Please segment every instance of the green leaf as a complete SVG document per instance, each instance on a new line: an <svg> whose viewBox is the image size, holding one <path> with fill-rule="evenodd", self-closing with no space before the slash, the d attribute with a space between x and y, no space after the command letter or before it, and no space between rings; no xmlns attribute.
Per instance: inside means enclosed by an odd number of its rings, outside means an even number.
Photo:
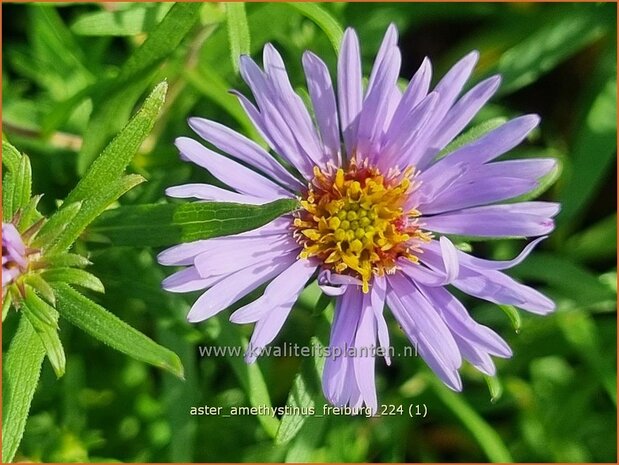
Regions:
<svg viewBox="0 0 619 465"><path fill-rule="evenodd" d="M543 281L559 292L562 297L569 299L579 305L589 308L593 305L616 302L616 294L604 284L598 280L596 276L586 269L563 257L547 253L538 252L526 258L527 260L512 270L511 274L522 279L530 280Z"/></svg>
<svg viewBox="0 0 619 465"><path fill-rule="evenodd" d="M606 29L606 25L599 21L599 15L593 5L588 5L578 8L567 10L563 13L549 15L543 26L503 54L499 60L497 72L502 75L501 93L507 93L512 92L533 82L567 58L603 35Z"/></svg>
<svg viewBox="0 0 619 465"><path fill-rule="evenodd" d="M2 140L2 163L6 166L9 171L17 171L22 156L16 148L6 140Z"/></svg>
<svg viewBox="0 0 619 465"><path fill-rule="evenodd" d="M111 313L73 289L69 285L62 283L54 283L53 287L57 298L57 308L61 315L74 325L113 348L136 359L166 370L178 377L183 379L183 368L179 357L171 351L157 344L153 340L127 324Z"/></svg>
<svg viewBox="0 0 619 465"><path fill-rule="evenodd" d="M2 300L2 322L4 322L9 311L12 303L12 294L11 292L7 292L7 293Z"/></svg>
<svg viewBox="0 0 619 465"><path fill-rule="evenodd" d="M32 60L34 68L32 77L56 99L60 100L71 94L80 90L95 79L85 64L86 60L85 53L77 42L75 37L66 26L59 12L54 8L33 7L29 9L29 26L28 30L32 46Z"/></svg>
<svg viewBox="0 0 619 465"><path fill-rule="evenodd" d="M134 187L146 180L140 175L131 174L125 176L108 186L103 190L93 196L89 201L85 201L82 208L71 223L63 230L55 243L48 250L49 253L56 253L68 249L91 222L100 215L105 208Z"/></svg>
<svg viewBox="0 0 619 465"><path fill-rule="evenodd" d="M37 222L42 220L42 215L38 212L37 207L43 195L36 195L31 198L25 207L23 207L17 227L18 231L26 231ZM41 225L38 225L34 227L35 231Z"/></svg>
<svg viewBox="0 0 619 465"><path fill-rule="evenodd" d="M36 290L39 295L40 295L52 305L55 305L55 296L51 287L41 276L40 274L29 273L24 277L24 281L34 289Z"/></svg>
<svg viewBox="0 0 619 465"><path fill-rule="evenodd" d="M228 37L230 45L230 53L232 63L235 73L239 73L239 60L241 55L250 55L250 34L249 27L245 10L245 4L242 2L231 2L226 4Z"/></svg>
<svg viewBox="0 0 619 465"><path fill-rule="evenodd" d="M258 140L260 137L258 132L234 96L229 93L230 85L213 69L202 67L199 71L191 70L185 70L183 74L188 83L192 86L199 92L211 100L236 120L243 128L248 136L254 140Z"/></svg>
<svg viewBox="0 0 619 465"><path fill-rule="evenodd" d="M23 435L31 404L38 382L42 364L45 356L45 351L39 337L26 317L22 317L15 335L12 340L8 351L3 355L2 394L2 463L10 463L13 459Z"/></svg>
<svg viewBox="0 0 619 465"><path fill-rule="evenodd" d="M163 81L156 86L146 100L143 106L132 119L108 145L92 164L84 176L66 198L65 204L82 201L86 204L90 197L119 179L137 152L140 146L151 130L164 103L168 87L167 82Z"/></svg>
<svg viewBox="0 0 619 465"><path fill-rule="evenodd" d="M322 352L318 349L315 357L305 359L301 364L301 369L295 378L293 385L288 397L287 405L292 413L300 409L314 407L322 400L321 381L321 375L324 367L325 359L318 355ZM292 440L300 431L307 419L307 416L298 414L287 414L282 417L281 424L274 442L278 445L285 444ZM317 338L311 338L311 346L319 348L323 346Z"/></svg>
<svg viewBox="0 0 619 465"><path fill-rule="evenodd" d="M306 418L303 426L296 436L295 440L289 445L285 458L285 463L306 463L317 462L316 456L321 447L326 427L328 424L328 417L314 415Z"/></svg>
<svg viewBox="0 0 619 465"><path fill-rule="evenodd" d="M514 462L506 446L497 432L468 404L462 395L453 392L446 388L438 378L432 374L426 377L431 384L436 395L470 432L486 455L491 462L507 463Z"/></svg>
<svg viewBox="0 0 619 465"><path fill-rule="evenodd" d="M250 404L255 407L260 407L262 406L271 407L272 405L268 390L263 376L258 363L246 364L242 357L232 355L228 353L227 359L247 394ZM219 334L220 343L228 347L247 347L247 340L241 337L237 328L227 328ZM265 415L259 415L258 419L265 431L272 438L275 436L279 427L279 420L271 415L267 414Z"/></svg>
<svg viewBox="0 0 619 465"><path fill-rule="evenodd" d="M14 213L13 202L13 195L15 188L15 171L8 171L4 173L2 181L2 208L3 218L6 218L9 222L13 217Z"/></svg>
<svg viewBox="0 0 619 465"><path fill-rule="evenodd" d="M82 15L72 24L71 29L75 34L90 36L130 36L150 31L159 23L168 12L174 3L157 3L155 4L137 4L128 9L119 11L104 11L86 14Z"/></svg>
<svg viewBox="0 0 619 465"><path fill-rule="evenodd" d="M176 325L170 325L170 320L157 319L156 323L157 331L157 339L163 344L178 354L183 362L186 370L186 379L182 381L170 375L165 374L161 381L159 398L165 409L165 420L176 427L172 429L165 456L159 455L159 460L174 463L191 462L193 459L198 430L198 416L187 416L187 412L195 405L194 400L203 394L204 386L199 375L202 364L197 361L198 352L193 344L188 343L187 333L197 331L195 327L189 328L184 324L181 331ZM184 305L178 296L172 296L166 307L170 309L177 305ZM162 271L153 266L153 277L159 283L162 277Z"/></svg>
<svg viewBox="0 0 619 465"><path fill-rule="evenodd" d="M313 310L313 315L318 315L322 314L333 301L333 298L322 292L321 292L317 300Z"/></svg>
<svg viewBox="0 0 619 465"><path fill-rule="evenodd" d="M164 246L238 233L254 229L298 208L298 201L291 199L281 199L262 206L227 203L217 203L199 202L176 204L163 204L128 206L122 207L106 212L89 228L89 233L106 236L114 245L149 246Z"/></svg>
<svg viewBox="0 0 619 465"><path fill-rule="evenodd" d="M46 254L41 260L42 265L46 268L52 268L57 267L61 268L72 267L77 267L81 268L92 264L88 259L80 255L71 253L57 253L59 254L48 255Z"/></svg>
<svg viewBox="0 0 619 465"><path fill-rule="evenodd" d="M178 2L174 4L159 25L151 32L146 40L130 57L124 64L114 84L116 89L138 76L147 73L154 69L165 59L177 49L183 39L199 19L199 11L202 6L199 2L193 3Z"/></svg>
<svg viewBox="0 0 619 465"><path fill-rule="evenodd" d="M15 210L26 207L30 201L32 186L32 171L29 157L23 154L20 163L18 170L16 172L16 184L14 196L13 206Z"/></svg>
<svg viewBox="0 0 619 465"><path fill-rule="evenodd" d="M22 310L30 323L37 333L46 352L49 361L58 379L63 376L65 371L66 359L63 347L58 334L58 314L56 310L36 295L31 289L27 289L25 299L22 303Z"/></svg>
<svg viewBox="0 0 619 465"><path fill-rule="evenodd" d="M84 100L92 95L99 88L100 84L91 84L80 90L70 97L58 103L46 114L42 116L41 127L42 135L46 137L51 135L54 130L62 125L71 115L75 110Z"/></svg>
<svg viewBox="0 0 619 465"><path fill-rule="evenodd" d="M597 375L609 396L613 401L616 406L617 399L617 391L616 368L610 359L604 356L605 348L600 346L600 334L592 317L585 312L580 310L574 310L558 314L558 325L568 342L573 345L579 358L583 359L592 369L593 372Z"/></svg>
<svg viewBox="0 0 619 465"><path fill-rule="evenodd" d="M3 217L7 222L12 218L17 208L14 204L14 196L16 191L18 179L18 172L22 163L22 154L11 144L7 141L3 139L2 144L2 163L7 169L3 170L2 191L2 205Z"/></svg>
<svg viewBox="0 0 619 465"><path fill-rule="evenodd" d="M617 214L614 213L583 231L573 236L566 241L565 249L569 251L571 259L584 261L591 260L608 259L615 256L617 251Z"/></svg>
<svg viewBox="0 0 619 465"><path fill-rule="evenodd" d="M7 190L6 197L3 192L3 202L8 203L3 209L4 217L10 219L15 215L20 208L24 208L29 204L31 196L32 173L29 159L26 155L22 155L16 170L8 173L9 178L10 182L4 182L3 190Z"/></svg>
<svg viewBox="0 0 619 465"><path fill-rule="evenodd" d="M316 23L323 31L331 43L336 54L338 53L341 43L344 34L342 28L336 19L319 4L315 3L298 2L289 2L287 4L309 19Z"/></svg>
<svg viewBox="0 0 619 465"><path fill-rule="evenodd" d="M496 117L474 126L456 138L451 142L437 155L437 159L439 159L463 146L473 142L489 132L504 124L507 120L507 118L501 117Z"/></svg>
<svg viewBox="0 0 619 465"><path fill-rule="evenodd" d="M152 74L162 62L174 52L199 18L200 2L176 2L165 17L149 35L145 42L132 54L122 67L117 77L111 82L107 82L98 88L96 94L93 115L85 132L84 142L78 158L78 172L83 173L97 155L108 139L119 127L119 117L121 123L127 117L123 116L130 108L149 82ZM162 100L166 90L158 87L159 95Z"/></svg>
<svg viewBox="0 0 619 465"><path fill-rule="evenodd" d="M140 147L142 143L153 127L164 101L168 86L166 82L161 82L151 93L140 110L118 135L109 144L91 166L88 171L66 198L61 210L75 202L82 202L82 207L67 227L61 232L53 246L54 252L60 252L69 248L88 224L93 220L110 204L132 187L140 183L143 178L134 176L122 178L123 172Z"/></svg>
<svg viewBox="0 0 619 465"><path fill-rule="evenodd" d="M80 286L101 293L106 292L103 285L99 278L84 270L73 268L53 268L42 272L41 276L49 283L65 283Z"/></svg>
<svg viewBox="0 0 619 465"><path fill-rule="evenodd" d="M522 325L522 321L521 316L517 308L511 305L498 305L508 317L516 333L520 332Z"/></svg>
<svg viewBox="0 0 619 465"><path fill-rule="evenodd" d="M617 109L617 80L615 74L612 78L608 79L594 100L579 128L571 154L572 163L568 172L567 181L561 190L561 211L556 219L559 224L570 224L590 202L605 178L604 174L609 170L616 159Z"/></svg>
<svg viewBox="0 0 619 465"><path fill-rule="evenodd" d="M39 248L46 249L54 244L55 241L60 235L71 223L82 207L82 202L81 201L70 204L64 203L61 208L54 213L45 223L40 230L33 241L33 246Z"/></svg>

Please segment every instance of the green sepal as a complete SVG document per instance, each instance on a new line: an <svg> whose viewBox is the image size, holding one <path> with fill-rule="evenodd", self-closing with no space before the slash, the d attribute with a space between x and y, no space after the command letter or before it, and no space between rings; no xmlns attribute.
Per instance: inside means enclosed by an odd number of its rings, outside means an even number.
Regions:
<svg viewBox="0 0 619 465"><path fill-rule="evenodd" d="M522 319L520 314L516 307L509 305L498 305L508 317L516 333L519 333L522 325Z"/></svg>
<svg viewBox="0 0 619 465"><path fill-rule="evenodd" d="M491 398L490 400L494 403L500 399L503 393L503 388L502 384L497 376L492 376L484 375L484 378L487 384Z"/></svg>

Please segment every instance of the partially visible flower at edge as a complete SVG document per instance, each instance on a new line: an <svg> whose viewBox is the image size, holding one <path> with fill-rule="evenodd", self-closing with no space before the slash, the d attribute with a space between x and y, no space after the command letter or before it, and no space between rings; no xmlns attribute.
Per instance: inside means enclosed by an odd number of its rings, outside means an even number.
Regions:
<svg viewBox="0 0 619 465"><path fill-rule="evenodd" d="M559 212L559 204L547 202L498 203L535 190L540 180L555 167L554 159L494 160L520 143L540 123L537 115L526 115L512 120L442 158L436 156L459 134L500 86L500 76L492 76L459 97L479 57L475 51L462 58L430 92L431 64L426 58L403 93L397 86L401 60L396 27L388 27L364 92L358 38L351 28L345 32L337 67L337 94L324 61L308 51L302 60L316 123L291 85L282 58L272 45L265 45L262 70L247 56L241 57L241 74L253 93L255 104L239 93L235 93L249 118L285 166L254 142L215 121L192 117L188 123L200 137L230 158L184 136L175 141L182 158L208 170L232 190L204 184L187 184L166 189L170 197L264 205L279 198L300 198L302 208L257 229L240 234L178 245L159 254L160 264L187 267L164 280L163 288L174 293L207 289L192 306L187 319L195 323L210 318L270 280L262 296L234 312L229 319L236 323L255 323L250 345L261 349L276 337L303 288L315 275L324 293L337 297L330 339L330 348L389 346L389 335L383 311L386 305L425 361L447 386L458 392L462 387L459 370L464 359L488 376L496 373L492 357L508 358L513 354L504 340L491 329L474 321L460 301L445 287L450 284L464 293L498 304L512 305L539 315L554 311L554 303L536 290L521 284L501 272L520 263L554 227L552 218ZM323 391L332 404L377 409L374 358L359 356L327 359L323 375ZM494 261L477 258L457 249L445 234L487 237L537 237L512 261ZM252 363L256 356L251 352L245 359Z"/></svg>
<svg viewBox="0 0 619 465"><path fill-rule="evenodd" d="M27 270L27 263L26 247L20 234L12 223L2 223L2 280L3 296L8 285L12 283L22 274Z"/></svg>

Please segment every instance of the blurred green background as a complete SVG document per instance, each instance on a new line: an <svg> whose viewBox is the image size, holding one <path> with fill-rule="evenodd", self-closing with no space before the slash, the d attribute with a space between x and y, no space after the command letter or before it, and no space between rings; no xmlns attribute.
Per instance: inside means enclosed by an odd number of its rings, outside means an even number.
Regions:
<svg viewBox="0 0 619 465"><path fill-rule="evenodd" d="M500 332L515 350L513 360L498 360L498 385L493 385L494 402L484 379L467 365L463 370L465 392L454 395L439 385L418 358L396 358L390 368L377 360L378 402L397 405L425 404L429 411L425 418L403 416L310 418L294 427L296 418L284 418L289 437L272 438L279 421L250 417L190 416L191 406L285 405L293 383L308 383L303 393L321 409L325 401L317 390L313 361L294 358L264 358L249 368L239 359L200 359L197 345L239 345L252 328L232 326L226 314L199 325L189 325L184 318L194 297L165 294L159 281L172 271L157 266L152 249L116 248L83 240L78 246L95 262L91 269L106 285L106 295L92 297L182 357L188 379L184 382L112 351L64 323L60 334L68 356L67 374L58 381L46 361L17 460L39 461L218 461L461 462L502 460L564 462L616 462L616 5L611 3L503 3L382 3L284 4L246 4L252 55L258 58L265 42L273 42L285 57L294 87L305 86L300 60L304 49L314 50L335 70L336 55L330 39L340 27L355 26L361 38L364 71L368 74L386 26L394 21L400 29L404 80L410 77L427 54L435 65L434 82L464 53L475 48L482 53L472 84L492 72L503 73L503 87L473 123L532 112L542 115L542 126L512 156L553 156L562 162L561 178L542 197L563 202L556 232L512 274L556 299L559 311L546 319L522 313L519 331L501 309L469 298L465 302L475 318ZM2 121L4 133L14 145L32 157L35 193L44 193L42 209L49 212L67 192L156 82L166 78L171 86L164 112L131 168L150 180L120 199L125 205L161 201L165 187L189 181L209 181L209 174L179 161L173 139L189 133L186 116L197 115L220 121L252 137L257 137L228 88L248 91L236 73L231 58L244 35L244 22L227 21L226 4L204 4L183 41L154 51L147 66L140 68L139 47L156 31L172 4L115 3L97 4L2 4ZM328 328L316 307L317 289L310 285L275 343L308 343L314 334L323 340ZM491 258L513 257L523 246L522 241L473 242L474 253ZM15 314L3 323L3 350L15 331ZM392 341L399 349L407 343L394 321L390 320Z"/></svg>

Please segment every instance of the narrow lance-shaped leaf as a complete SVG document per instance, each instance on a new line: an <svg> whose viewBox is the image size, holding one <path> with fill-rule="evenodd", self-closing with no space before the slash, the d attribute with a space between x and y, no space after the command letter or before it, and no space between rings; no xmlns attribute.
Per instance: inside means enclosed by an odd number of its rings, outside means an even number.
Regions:
<svg viewBox="0 0 619 465"><path fill-rule="evenodd" d="M31 404L38 382L42 364L45 356L45 351L39 337L26 317L22 317L15 335L12 340L8 352L3 356L2 395L2 463L10 463L13 459L23 435Z"/></svg>
<svg viewBox="0 0 619 465"><path fill-rule="evenodd" d="M613 162L616 158L617 136L617 80L615 75L605 82L586 114L584 120L580 126L571 155L572 164L567 181L563 187L561 196L562 208L557 218L558 224L569 224L589 203L599 188L600 184L605 178L604 173L610 170Z"/></svg>
<svg viewBox="0 0 619 465"><path fill-rule="evenodd" d="M228 355L227 359L247 394L251 405L255 407L265 406L268 407L272 405L266 384L261 371L257 363L249 364L245 363L242 357L232 355ZM246 347L247 341L238 334L238 329L234 329L222 331L219 337L221 343L228 347ZM279 419L267 414L258 416L259 421L268 435L274 438L279 427Z"/></svg>
<svg viewBox="0 0 619 465"><path fill-rule="evenodd" d="M585 268L562 256L541 252L536 252L516 268L510 270L510 274L517 278L525 280L542 281L555 290L565 299L570 299L579 305L589 308L594 305L607 303L616 307L616 294L599 280L597 276Z"/></svg>
<svg viewBox="0 0 619 465"><path fill-rule="evenodd" d="M181 378L183 377L183 368L179 357L171 351L159 345L142 333L128 325L117 317L64 283L54 283L53 287L57 297L57 308L61 315L74 325L113 348L136 359L164 369Z"/></svg>
<svg viewBox="0 0 619 465"><path fill-rule="evenodd" d="M199 417L195 416L187 416L187 412L195 405L194 400L202 395L203 386L198 375L200 368L197 358L197 352L192 344L187 344L186 331L180 331L166 320L158 319L156 323L156 332L157 340L178 354L183 362L186 370L186 379L182 381L172 376L163 376L161 380L159 399L165 410L164 418L171 424L177 425L172 430L167 449L167 454L158 456L158 460L174 463L184 463L193 461L195 447L197 442ZM177 296L172 296L167 307L177 305L183 305ZM153 268L153 274L159 275L157 281L161 278L162 270Z"/></svg>
<svg viewBox="0 0 619 465"><path fill-rule="evenodd" d="M245 10L245 4L242 2L231 2L226 4L228 36L230 44L230 51L231 59L235 73L239 73L239 60L241 55L248 55L250 52L250 36L249 27Z"/></svg>
<svg viewBox="0 0 619 465"><path fill-rule="evenodd" d="M46 222L38 233L33 241L33 246L46 249L54 243L54 242L67 226L71 224L74 218L81 209L82 207L82 202L76 202L69 204L65 203L62 207L53 214Z"/></svg>
<svg viewBox="0 0 619 465"><path fill-rule="evenodd" d="M238 233L257 228L284 214L291 212L298 207L298 201L291 199L283 199L261 206L226 203L214 203L196 202L192 203L143 205L122 207L106 212L89 228L89 233L106 236L114 245L149 246L164 246Z"/></svg>
<svg viewBox="0 0 619 465"><path fill-rule="evenodd" d="M7 203L3 207L4 218L10 220L20 208L26 207L30 201L31 193L32 173L29 159L26 155L22 155L17 166L16 170L6 173L3 185L3 203Z"/></svg>
<svg viewBox="0 0 619 465"><path fill-rule="evenodd" d="M142 177L135 175L121 177L125 169L151 130L163 104L167 88L167 83L163 82L157 86L146 100L142 108L109 145L105 149L65 200L64 204L56 215L70 214L61 212L67 208L75 208L72 204L82 201L82 205L69 223L60 217L55 219L64 229L56 234L55 229L60 229L56 224L48 226L50 234L53 239L53 247L49 247L48 252L61 252L69 248L88 224L102 212L105 208L128 190L143 181Z"/></svg>
<svg viewBox="0 0 619 465"><path fill-rule="evenodd" d="M588 364L601 382L615 405L617 401L617 374L615 365L610 358L603 355L605 349L600 343L603 339L600 335L592 316L586 312L581 310L572 310L574 311L560 313L557 317L558 325L564 334L567 341L576 349L575 353Z"/></svg>
<svg viewBox="0 0 619 465"><path fill-rule="evenodd" d="M184 70L183 75L187 82L207 98L211 100L230 115L241 125L244 130L245 134L254 140L259 140L260 136L257 130L239 104L237 99L228 91L232 86L221 77L218 71L207 67L202 67L199 71L188 69Z"/></svg>
<svg viewBox="0 0 619 465"><path fill-rule="evenodd" d="M13 194L15 187L15 172L9 170L3 173L2 184L2 208L3 218L9 221L13 216L14 212L13 203Z"/></svg>
<svg viewBox="0 0 619 465"><path fill-rule="evenodd" d="M199 18L199 11L202 6L201 2L176 2L160 23L151 31L146 40L129 58L122 67L117 77L111 82L107 82L96 90L95 100L93 115L85 132L84 142L78 158L78 172L83 173L99 152L110 135L119 129L117 120L123 121L130 108L149 83L151 74L168 56L174 52Z"/></svg>
<svg viewBox="0 0 619 465"><path fill-rule="evenodd" d="M37 195L32 197L22 209L17 227L18 231L26 231L32 226L43 218L37 209L38 204L41 199L44 195ZM40 225L37 227L35 227L34 231L40 227Z"/></svg>
<svg viewBox="0 0 619 465"><path fill-rule="evenodd" d="M595 10L597 5L580 5L576 8L563 10L563 13L550 15L541 28L532 33L526 38L502 55L499 62L497 71L503 76L503 83L499 92L503 93L512 92L537 80L540 76L549 71L562 61L601 36L608 26L599 20L600 16Z"/></svg>
<svg viewBox="0 0 619 465"><path fill-rule="evenodd" d="M5 320L12 303L12 295L9 291L2 300L2 322L6 321Z"/></svg>
<svg viewBox="0 0 619 465"><path fill-rule="evenodd" d="M35 289L39 295L52 305L55 305L55 296L51 287L47 281L41 277L41 274L37 273L28 273L24 278L25 282Z"/></svg>
<svg viewBox="0 0 619 465"><path fill-rule="evenodd" d="M18 169L20 162L22 156L16 148L6 140L2 140L2 164L6 166L8 170L12 171L16 171Z"/></svg>
<svg viewBox="0 0 619 465"><path fill-rule="evenodd" d="M329 416L318 415L308 416L304 421L302 427L296 435L295 440L290 443L287 448L287 452L284 461L286 463L309 463L317 461L316 457L320 455L320 448L324 440L325 432L329 424Z"/></svg>
<svg viewBox="0 0 619 465"><path fill-rule="evenodd" d="M77 285L87 289L102 293L105 291L103 284L96 276L84 270L73 268L55 268L47 270L42 273L42 277L49 283L59 282L63 282L68 284Z"/></svg>
<svg viewBox="0 0 619 465"><path fill-rule="evenodd" d="M431 384L437 396L445 405L462 423L469 431L475 439L490 461L494 462L507 463L514 462L506 446L497 432L470 406L462 396L451 391L443 385L441 381L432 374L426 377Z"/></svg>
<svg viewBox="0 0 619 465"><path fill-rule="evenodd" d="M161 21L173 5L172 3L160 3L150 4L138 4L125 10L117 11L101 11L82 15L71 25L71 29L75 34L91 36L130 36L150 31Z"/></svg>
<svg viewBox="0 0 619 465"><path fill-rule="evenodd" d="M8 222L13 216L15 209L13 205L13 199L15 187L16 173L18 170L21 163L21 155L18 150L7 141L3 139L2 144L2 163L7 169L3 170L2 191L2 204L3 218Z"/></svg>
<svg viewBox="0 0 619 465"><path fill-rule="evenodd" d="M48 255L46 254L41 260L41 265L47 268L60 267L84 267L92 264L89 260L81 255L70 253L58 253L60 254Z"/></svg>
<svg viewBox="0 0 619 465"><path fill-rule="evenodd" d="M146 40L129 58L124 64L114 86L119 87L136 76L146 73L153 69L172 53L177 50L178 46L199 18L199 11L202 7L201 3L189 3L179 2L174 4L158 26L151 32Z"/></svg>
<svg viewBox="0 0 619 465"><path fill-rule="evenodd" d="M16 173L16 180L15 178L16 187L14 193L14 197L13 204L15 211L26 206L30 200L32 185L32 171L30 161L26 155L22 155L19 167Z"/></svg>
<svg viewBox="0 0 619 465"><path fill-rule="evenodd" d="M138 150L143 141L150 132L163 105L167 91L168 86L165 81L158 84L147 98L143 106L125 127L108 145L90 167L84 176L66 198L65 203L69 204L78 201L86 201L96 192L120 178Z"/></svg>
<svg viewBox="0 0 619 465"><path fill-rule="evenodd" d="M343 31L336 19L319 4L307 2L291 2L287 4L317 24L327 36L333 47L335 52L338 53L343 36Z"/></svg>
<svg viewBox="0 0 619 465"><path fill-rule="evenodd" d="M58 334L58 324L57 326L58 315L57 311L39 297L29 288L26 293L26 298L22 304L21 308L38 335L45 349L47 357L58 379L63 376L65 371L66 359L63 347Z"/></svg>
<svg viewBox="0 0 619 465"><path fill-rule="evenodd" d="M315 358L307 358L302 362L300 371L295 378L293 385L288 397L287 403L293 413L296 409L309 408L314 406L323 399L321 391L321 383L320 379L325 362L324 358L317 355ZM308 417L298 414L289 414L282 417L280 426L275 440L276 444L285 444L294 438L302 428ZM323 346L317 338L312 338L311 345L318 348ZM320 350L316 351L319 355Z"/></svg>
<svg viewBox="0 0 619 465"><path fill-rule="evenodd" d="M584 230L573 236L566 242L566 250L569 250L571 257L577 260L595 260L612 258L616 255L617 249L617 214L614 213Z"/></svg>

